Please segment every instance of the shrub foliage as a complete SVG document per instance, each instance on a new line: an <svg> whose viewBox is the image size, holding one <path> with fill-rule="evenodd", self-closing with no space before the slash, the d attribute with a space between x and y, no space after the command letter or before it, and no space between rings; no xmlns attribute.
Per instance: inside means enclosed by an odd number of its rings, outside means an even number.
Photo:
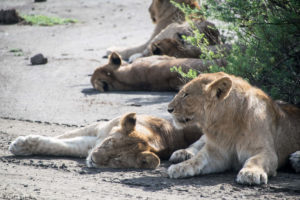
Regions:
<svg viewBox="0 0 300 200"><path fill-rule="evenodd" d="M233 50L227 58L228 64L225 68L221 68L214 66L210 66L210 72L216 72L221 71L243 77L252 84L261 88L275 99L281 99L291 103L300 103L300 0L232 0L207 0L204 6L202 6L201 11L192 11L188 6L178 5L188 16L198 14L202 14L206 17L219 20L225 22L227 30L233 32L236 38L233 43ZM205 43L196 41L202 41L201 34L195 32L194 36L186 37L186 41L191 41L192 44L205 48ZM203 51L204 53L201 58L213 59L216 55L212 55L211 52Z"/></svg>

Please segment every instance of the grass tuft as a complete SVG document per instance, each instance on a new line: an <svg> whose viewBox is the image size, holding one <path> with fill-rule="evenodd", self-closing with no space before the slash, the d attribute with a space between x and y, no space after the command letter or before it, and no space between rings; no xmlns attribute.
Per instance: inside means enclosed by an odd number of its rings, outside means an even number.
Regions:
<svg viewBox="0 0 300 200"><path fill-rule="evenodd" d="M22 17L25 21L26 22L32 25L47 26L61 25L65 24L75 23L79 22L75 19L66 18L52 17L40 15L22 15Z"/></svg>

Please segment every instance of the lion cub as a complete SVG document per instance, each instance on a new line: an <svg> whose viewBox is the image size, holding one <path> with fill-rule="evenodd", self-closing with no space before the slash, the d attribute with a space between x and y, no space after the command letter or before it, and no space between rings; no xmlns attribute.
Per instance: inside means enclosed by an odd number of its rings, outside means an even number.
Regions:
<svg viewBox="0 0 300 200"><path fill-rule="evenodd" d="M237 77L220 72L221 73L202 74L183 87L168 106L168 111L172 114L175 124L179 127L185 127L189 125L197 125L202 128L205 139L205 144L197 142L187 149L174 152L170 160L173 161L181 161L191 156L192 158L181 163L169 166L168 173L171 178L180 178L193 176L201 174L206 174L220 172L230 169L236 169L240 170L237 176L237 182L243 184L266 184L268 180L268 176L275 176L277 168L283 166L288 160L290 154L300 149L300 109L294 106L275 102L261 90L252 86L242 79ZM293 166L299 171L300 167L300 150L290 157Z"/></svg>
<svg viewBox="0 0 300 200"><path fill-rule="evenodd" d="M136 59L132 64L125 63L123 64L120 56L116 53L111 53L108 64L101 66L95 70L91 78L91 83L95 89L101 92L112 91L178 91L179 88L186 83L177 72L171 72L170 68L174 66L181 66L183 71L187 73L189 69L194 69L200 72L207 70L212 61L205 61L198 59L177 59L173 57L163 56L154 56ZM221 59L214 62L221 66L225 66L226 64L225 60Z"/></svg>
<svg viewBox="0 0 300 200"><path fill-rule="evenodd" d="M86 162L89 167L102 167L125 168L144 168L155 169L160 163L160 158L164 159L168 159L175 150L186 147L201 137L201 133L192 128L181 130L176 130L169 121L159 118L143 115L137 115L133 112L120 117L116 118L104 124L95 124L79 129L71 131L56 137L48 137L37 135L20 136L10 144L9 150L14 154L22 156L29 155L47 155L62 156L87 157Z"/></svg>
<svg viewBox="0 0 300 200"><path fill-rule="evenodd" d="M130 56L134 55L135 54L140 54L144 51L154 38L158 35L166 28L170 25L175 24L180 24L184 22L185 21L185 17L183 12L172 4L169 0L152 0L152 2L149 8L149 11L152 22L155 24L155 28L153 32L148 41L143 44L139 46L128 48L119 48L113 47L108 50L106 55L108 56L111 52L115 51L119 53L122 57L125 60L129 60ZM192 8L199 8L198 4L196 0L173 0L178 3L183 3L191 7Z"/></svg>

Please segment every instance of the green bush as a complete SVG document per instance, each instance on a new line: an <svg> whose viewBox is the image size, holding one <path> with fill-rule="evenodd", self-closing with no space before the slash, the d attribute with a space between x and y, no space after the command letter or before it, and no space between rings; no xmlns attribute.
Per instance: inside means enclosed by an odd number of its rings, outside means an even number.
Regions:
<svg viewBox="0 0 300 200"><path fill-rule="evenodd" d="M206 5L201 8L201 12L194 11L193 13L200 13L210 18L221 20L227 24L226 28L234 33L237 38L233 44L233 50L227 58L228 64L225 68L221 68L214 66L210 66L210 72L216 72L221 71L243 77L252 84L262 89L275 99L281 99L291 103L298 103L300 100L300 0L242 0L227 0L225 1L207 0ZM180 6L187 15L191 14L190 7ZM193 39L186 39L189 41L199 41L199 35L195 34ZM208 57L208 52L201 58L213 59L213 57ZM198 43L199 46L204 45Z"/></svg>

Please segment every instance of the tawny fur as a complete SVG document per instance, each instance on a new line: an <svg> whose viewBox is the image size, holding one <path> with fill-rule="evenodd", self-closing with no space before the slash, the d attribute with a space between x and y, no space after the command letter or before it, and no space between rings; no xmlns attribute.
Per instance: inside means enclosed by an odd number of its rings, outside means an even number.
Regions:
<svg viewBox="0 0 300 200"><path fill-rule="evenodd" d="M133 54L142 53L147 47L150 43L152 39L156 36L164 29L169 25L173 23L181 23L185 21L185 18L183 13L177 8L171 4L170 0L152 0L152 2L149 8L150 15L152 20L154 24L156 24L155 28L152 34L147 42L139 46L135 47L122 49L113 47L108 50L107 55L114 51L119 53L122 57L124 60L128 60ZM186 3L184 4L188 5L193 8L198 7L197 1L193 0L175 0L175 2L182 3Z"/></svg>
<svg viewBox="0 0 300 200"><path fill-rule="evenodd" d="M237 176L237 182L243 184L266 184L268 180L268 176L272 176L276 175L276 170L287 162L290 154L300 149L300 109L294 106L275 102L261 90L252 86L241 78L219 72L221 73L202 74L197 78L185 85L175 97L169 105L168 110L172 113L174 121L179 127L183 127L194 124L202 128L205 138L205 145L199 145L198 152L189 152L182 150L173 154L171 158L176 161L184 160L179 156L190 154L197 154L190 159L178 164L170 166L168 173L171 178L180 178L198 175L226 171L224 170L235 169L240 170ZM297 153L292 155L291 159L294 163L294 166L299 167L299 158Z"/></svg>
<svg viewBox="0 0 300 200"><path fill-rule="evenodd" d="M190 44L185 41L179 41L175 39L171 39L167 38L153 43L151 45L151 54L154 55L164 55L171 56L179 58L199 58L203 54L203 50L205 51L212 52L215 54L220 54L224 56L226 56L230 53L231 49L231 45L227 44L211 45L206 46L208 47L202 47L203 49L200 47L197 47Z"/></svg>
<svg viewBox="0 0 300 200"><path fill-rule="evenodd" d="M148 168L152 169L157 167L160 162L160 158L164 159L168 159L175 150L186 147L201 137L201 133L194 128L188 128L184 130L176 130L169 121L159 118L143 115L136 116L135 112L114 119L104 124L94 124L83 128L68 132L62 135L55 137L48 137L37 135L20 136L10 144L9 150L14 154L19 156L30 155L47 155L62 156L87 157L86 163L90 167L102 167L125 168Z"/></svg>
<svg viewBox="0 0 300 200"><path fill-rule="evenodd" d="M155 56L140 58L131 64L125 63L123 65L120 57L117 53L112 53L109 59L109 63L96 69L91 78L91 82L94 88L101 92L110 91L177 91L180 87L186 83L177 72L171 72L170 68L174 66L180 66L185 73L190 69L194 69L200 73L208 69L208 67L213 63L210 61L205 61L198 59L177 59L173 57L161 56ZM220 66L225 66L226 64L225 60L216 60L215 62Z"/></svg>
<svg viewBox="0 0 300 200"><path fill-rule="evenodd" d="M204 34L204 37L208 43L208 45L217 45L221 44L220 38L220 34L218 30L212 22L196 19L192 21L193 27L191 26L191 22L173 23L168 26L152 39L147 47L143 52L138 54L134 54L129 58L129 62L133 61L139 57L145 57L153 55L168 55L169 51L173 52L177 49L171 50L176 47L182 49L181 54L187 54L185 55L194 54L200 55L196 53L199 52L199 48L196 48L186 42L183 38L183 36L190 36L194 35L195 28L200 34ZM179 58L187 58L192 56L187 56L178 54L174 52L172 56ZM166 41L164 40L168 41L160 45L161 41ZM160 53L159 45L162 48ZM183 53L184 51L188 51L187 53ZM200 58L195 56L192 58ZM192 51L196 51L195 53Z"/></svg>

